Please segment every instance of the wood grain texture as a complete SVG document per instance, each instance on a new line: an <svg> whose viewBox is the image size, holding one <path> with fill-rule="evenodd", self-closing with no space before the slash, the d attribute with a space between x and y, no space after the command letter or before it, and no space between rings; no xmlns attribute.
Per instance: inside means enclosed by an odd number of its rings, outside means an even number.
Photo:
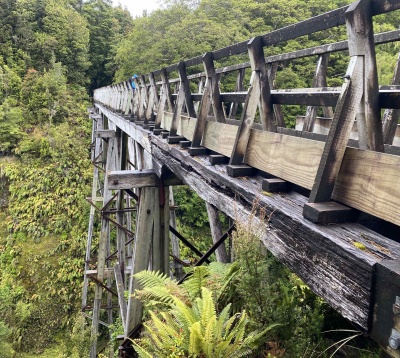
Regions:
<svg viewBox="0 0 400 358"><path fill-rule="evenodd" d="M196 118L193 118L181 115L179 120L178 118L177 129L177 135L183 136L184 137L190 141L193 136L194 130L196 123ZM169 130L171 122L172 122L173 113L169 112L164 112L163 121L162 119L161 127L167 130Z"/></svg>
<svg viewBox="0 0 400 358"><path fill-rule="evenodd" d="M363 64L364 60L362 56L354 56L351 59L346 75L350 78L343 84L343 89L336 108L328 137L326 142L312 190L309 199L310 203L319 202L326 202L330 201L337 175L339 171L340 167L358 108L363 94L363 78L364 68Z"/></svg>
<svg viewBox="0 0 400 358"><path fill-rule="evenodd" d="M338 177L335 186L333 194L334 199L344 204L371 214L400 226L400 208L399 206L400 188L399 174L400 170L400 157L388 154L370 151L365 151L348 147L346 151Z"/></svg>
<svg viewBox="0 0 400 358"><path fill-rule="evenodd" d="M152 137L153 155L175 173L205 200L231 217L249 222L251 207L254 200L258 199L259 205L267 209L268 224L256 217L253 228L257 229L263 241L270 251L299 275L311 288L348 319L364 327L368 326L372 272L375 263L388 255L394 258L400 256L400 245L377 234L360 225L352 223L322 226L314 224L302 217L302 208L307 199L295 192L269 196L261 195L260 191L262 178L256 177L244 179L227 177L222 166L209 166L206 158L191 158L185 151L175 147L165 147L161 138ZM367 250L359 250L352 244L356 241L366 245Z"/></svg>
<svg viewBox="0 0 400 358"><path fill-rule="evenodd" d="M230 157L231 155L237 133L239 127L233 125L215 122L207 121L205 130L203 138L201 145L216 152L225 156Z"/></svg>
<svg viewBox="0 0 400 358"><path fill-rule="evenodd" d="M145 187L151 187L158 186L159 180L157 174L151 169L144 170L127 170L111 171L107 173L108 181L109 185L109 189L127 189Z"/></svg>
<svg viewBox="0 0 400 358"><path fill-rule="evenodd" d="M307 139L269 132L256 130L252 129L244 162L249 165L273 175L311 190L316 174L324 147L324 143Z"/></svg>
<svg viewBox="0 0 400 358"><path fill-rule="evenodd" d="M180 120L178 124L177 134L182 136L189 140L193 137L197 119L181 115Z"/></svg>

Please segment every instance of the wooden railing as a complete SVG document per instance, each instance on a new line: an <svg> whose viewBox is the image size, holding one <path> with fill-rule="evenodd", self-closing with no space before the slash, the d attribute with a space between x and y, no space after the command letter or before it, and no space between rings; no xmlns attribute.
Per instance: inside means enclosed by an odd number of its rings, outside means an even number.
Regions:
<svg viewBox="0 0 400 358"><path fill-rule="evenodd" d="M400 226L400 189L399 170L400 166L399 149L392 145L395 136L400 105L400 87L396 81L391 86L379 87L376 68L375 45L400 40L400 30L373 35L372 26L373 16L400 8L400 1L360 0L350 5L267 34L169 66L134 79L138 90L132 91L130 80L95 90L94 100L128 116L159 134L162 130L168 132L168 142L189 146L189 153L193 155L204 153L205 148L229 159L228 174L232 176L250 175L254 168L310 190L309 202L304 209L305 217L315 222L323 222L347 220L350 206ZM318 56L313 88L274 90L272 86L278 64L308 56ZM265 57L264 48L292 39L343 24L347 26L348 40L287 53ZM341 87L326 88L326 71L330 53L349 50L349 65ZM280 105L308 105L301 131L284 128L285 123ZM329 134L311 137L315 124L317 106L323 106L325 115L332 116ZM220 93L219 84L220 75L238 71L237 92ZM215 69L215 61L247 52L251 61ZM244 71L251 67L250 88L243 92ZM358 140L348 145L356 116ZM190 93L190 82L199 80L200 93ZM204 71L188 74L187 68L204 64ZM239 104L242 112L240 121L231 120ZM168 79L168 74L178 71L179 78ZM266 179L265 188L272 190L271 179ZM383 124L381 118L381 109L386 109ZM260 125L253 125L257 113ZM173 83L177 93L173 94L171 88ZM397 68L394 79L399 78ZM213 116L208 116L212 107Z"/></svg>

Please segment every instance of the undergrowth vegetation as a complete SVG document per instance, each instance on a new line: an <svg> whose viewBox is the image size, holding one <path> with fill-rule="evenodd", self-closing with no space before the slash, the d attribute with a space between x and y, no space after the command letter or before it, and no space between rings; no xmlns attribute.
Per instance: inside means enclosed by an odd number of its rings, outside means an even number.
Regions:
<svg viewBox="0 0 400 358"><path fill-rule="evenodd" d="M237 222L233 240L235 260L231 265L213 262L207 266L196 267L189 269L189 278L180 285L173 279L157 272L144 271L135 275L144 289L136 291L135 296L145 304L145 329L141 337L132 342L140 357L296 357L302 358L335 357L339 352L349 357L378 357L377 349L368 350L364 343L353 342L361 333L348 328L348 324L336 314L295 275L279 262L268 252L260 241L253 226L253 219L246 223ZM333 328L330 332L324 333L328 326ZM332 324L332 320L338 321Z"/></svg>

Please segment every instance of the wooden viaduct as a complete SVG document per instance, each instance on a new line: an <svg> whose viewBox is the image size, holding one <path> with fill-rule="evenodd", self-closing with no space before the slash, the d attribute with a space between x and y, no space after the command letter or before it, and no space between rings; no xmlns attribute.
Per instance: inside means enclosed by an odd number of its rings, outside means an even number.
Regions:
<svg viewBox="0 0 400 358"><path fill-rule="evenodd" d="M136 333L141 321L142 307L131 295L137 285L132 275L146 268L170 272L170 256L180 263L175 239L180 238L201 257L197 264L203 264L230 234L218 231L217 212L221 211L232 219L249 220L254 202L266 210L266 219L255 217L257 234L268 249L307 283L312 289L345 317L371 336L393 357L400 358L400 139L396 135L400 106L400 68L396 67L392 83L384 86L377 82L376 45L400 40L400 30L373 34L373 16L400 9L399 0L358 0L350 5L267 34L166 67L134 79L137 89L133 91L129 80L94 91L92 153L94 173L86 256L82 309L92 321L92 336L97 337L100 325L109 326L114 320L117 307L125 330L119 356L131 356L128 338ZM183 184L190 186L206 203L213 229L213 246L204 256L173 228L173 205L171 210L170 187ZM280 64L311 56L318 59L312 88L274 89L274 78ZM268 49L285 41L342 25L346 26L348 40L271 56ZM348 60L348 67L341 87L327 87L326 72L330 54L341 51ZM296 129L286 128L282 110L285 105L307 105L305 116L298 118ZM235 92L220 92L220 79L228 74L238 75ZM92 238L96 212L100 213L101 232L99 238ZM91 348L91 357L95 357L100 347L95 338ZM216 62L229 59L234 64L217 69ZM245 91L243 81L251 69L250 86ZM316 117L319 106L323 108L324 118ZM224 250L219 249L218 258L224 260ZM193 94L194 83L198 84L198 92ZM250 62L241 62L247 53Z"/></svg>

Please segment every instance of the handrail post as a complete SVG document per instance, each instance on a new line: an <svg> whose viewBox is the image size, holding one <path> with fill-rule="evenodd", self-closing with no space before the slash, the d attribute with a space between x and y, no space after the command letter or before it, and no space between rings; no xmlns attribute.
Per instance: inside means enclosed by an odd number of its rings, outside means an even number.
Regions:
<svg viewBox="0 0 400 358"><path fill-rule="evenodd" d="M372 26L372 20L370 0L358 0L350 5L346 12L346 23L348 35L349 49L351 58L341 95L338 101L331 126L312 190L309 199L309 203L304 206L303 214L306 218L318 223L339 222L350 220L351 216L351 209L343 205L331 201L336 179L341 165L356 115L365 110L365 133L360 133L359 138L366 137L366 147L373 150L382 151L383 147L382 127L380 117L379 96Z"/></svg>

